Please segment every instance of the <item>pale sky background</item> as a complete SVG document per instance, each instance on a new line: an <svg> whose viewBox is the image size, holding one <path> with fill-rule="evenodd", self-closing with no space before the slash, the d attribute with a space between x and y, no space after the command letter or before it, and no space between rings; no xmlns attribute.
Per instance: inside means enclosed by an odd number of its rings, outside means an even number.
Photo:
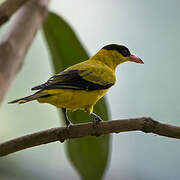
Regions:
<svg viewBox="0 0 180 180"><path fill-rule="evenodd" d="M117 68L117 83L108 93L108 101L109 101L112 119L116 119L143 116L151 116L155 120L176 125L180 125L180 86L179 81L180 73L179 69L180 65L180 59L179 55L180 47L179 43L180 41L180 1L176 0L162 0L156 1L140 0L136 1L132 0L80 0L76 1L70 0L52 0L51 9L64 17L71 25L91 55L95 53L103 46L110 43L120 43L126 45L131 51L143 59L145 64L126 63L121 65ZM179 156L180 144L179 140L162 137L151 134L145 134L141 132L132 132L113 135L112 150L112 154L109 166L104 180L112 179L117 180L121 179L126 180L159 180L180 179L180 158ZM0 110L1 117L0 136L1 141L45 129L53 127L59 126L59 119L56 109L52 106L34 102L23 105L7 105L7 101L30 94L30 88L45 81L52 75L50 66L48 53L41 32L39 32L28 53L22 69L15 79ZM72 180L78 180L79 178L77 174L70 164L65 153L64 144L55 143L33 148L16 153L0 159L0 167L5 167L7 162L8 168L8 172L3 174L5 178L9 180L20 179L20 174L27 179L32 179L32 175L37 177L43 174L45 180L52 179L54 180L68 178ZM3 36L4 27L0 32L0 36Z"/></svg>

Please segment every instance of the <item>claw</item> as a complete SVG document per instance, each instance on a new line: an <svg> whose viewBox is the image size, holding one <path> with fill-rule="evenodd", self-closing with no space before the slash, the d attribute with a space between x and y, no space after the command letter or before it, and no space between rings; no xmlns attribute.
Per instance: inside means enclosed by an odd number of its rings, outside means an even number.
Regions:
<svg viewBox="0 0 180 180"><path fill-rule="evenodd" d="M93 122L91 123L93 123L93 127L96 127L102 120L99 116L94 113L91 113L91 114L94 118Z"/></svg>
<svg viewBox="0 0 180 180"><path fill-rule="evenodd" d="M95 119L94 118L93 122L92 122L94 127L98 125L100 122L101 121L103 120Z"/></svg>
<svg viewBox="0 0 180 180"><path fill-rule="evenodd" d="M73 123L69 122L71 121L66 121L66 127L69 129L72 125L73 127Z"/></svg>

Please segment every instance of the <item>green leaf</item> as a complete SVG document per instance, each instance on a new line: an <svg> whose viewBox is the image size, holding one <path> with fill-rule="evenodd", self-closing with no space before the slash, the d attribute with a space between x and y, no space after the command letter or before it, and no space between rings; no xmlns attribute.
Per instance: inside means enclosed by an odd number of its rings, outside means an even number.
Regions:
<svg viewBox="0 0 180 180"><path fill-rule="evenodd" d="M80 42L70 26L59 16L54 13L49 13L49 14L43 28L45 37L52 59L52 63L55 73L57 73L72 65L80 62L84 60L88 59L88 55L86 51ZM104 173L107 166L108 162L110 143L110 136L108 135L97 137L86 137L78 139L70 140L67 141L66 145L68 156L75 168L79 173L82 179L87 180L98 180L102 179ZM78 123L87 122L92 120L86 112L80 111L74 112L68 112L70 118L73 123ZM105 120L109 119L107 104L104 97L96 104L94 112L99 115Z"/></svg>

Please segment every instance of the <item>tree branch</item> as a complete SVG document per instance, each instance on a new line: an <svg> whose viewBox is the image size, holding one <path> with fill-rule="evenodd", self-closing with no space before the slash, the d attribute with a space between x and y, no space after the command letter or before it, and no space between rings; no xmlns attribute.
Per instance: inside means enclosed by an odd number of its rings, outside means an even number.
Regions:
<svg viewBox="0 0 180 180"><path fill-rule="evenodd" d="M0 9L0 26L9 20L10 18L16 11L17 10L25 3L29 0L7 0L1 4Z"/></svg>
<svg viewBox="0 0 180 180"><path fill-rule="evenodd" d="M152 133L168 137L180 139L180 127L170 125L157 122L148 117L144 117L142 118L137 118L120 120L106 121L100 122L100 124L95 128L93 128L92 123L87 123L77 124L72 126L68 128L64 127L60 127L49 129L31 134L16 138L0 144L0 157L3 156L28 148L57 141L63 142L68 139L77 138L88 136L96 136L104 134L112 133L116 133L132 131L142 131L146 133Z"/></svg>
<svg viewBox="0 0 180 180"><path fill-rule="evenodd" d="M27 50L31 44L34 37L37 31L41 26L47 14L48 10L47 11L48 5L50 0L30 0L23 6L17 11L8 32L5 35L2 40L0 44L0 103L1 103L6 92L15 75L20 68L22 64L27 51Z"/></svg>

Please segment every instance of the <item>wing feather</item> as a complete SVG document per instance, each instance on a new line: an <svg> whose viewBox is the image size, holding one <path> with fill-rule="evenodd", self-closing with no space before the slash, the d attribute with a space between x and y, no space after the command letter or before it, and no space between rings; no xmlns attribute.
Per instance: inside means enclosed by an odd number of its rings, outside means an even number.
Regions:
<svg viewBox="0 0 180 180"><path fill-rule="evenodd" d="M73 69L69 70L66 70L52 77L45 83L40 85L33 88L31 89L34 90L39 90L58 89L65 89L84 90L90 91L94 90L97 90L110 88L114 83L105 82L103 83L94 82L84 79L88 76L91 76L92 79L98 79L97 75L94 75L94 73L87 70L80 70Z"/></svg>

